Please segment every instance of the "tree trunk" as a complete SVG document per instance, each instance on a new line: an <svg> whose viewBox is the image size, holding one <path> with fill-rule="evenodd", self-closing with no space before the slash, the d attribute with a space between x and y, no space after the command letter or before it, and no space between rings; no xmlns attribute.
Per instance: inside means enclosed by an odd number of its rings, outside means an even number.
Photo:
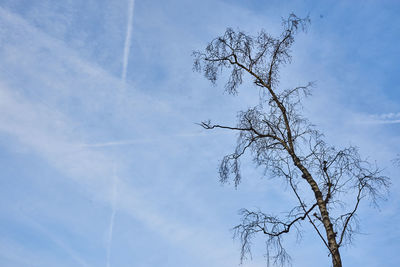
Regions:
<svg viewBox="0 0 400 267"><path fill-rule="evenodd" d="M291 155L293 159L294 163L302 173L303 175L302 177L307 181L311 188L314 193L321 216L322 222L325 229L329 248L330 252L331 252L332 258L333 267L342 267L341 257L340 256L339 247L336 240L336 234L333 229L333 226L330 219L326 204L328 204L324 200L321 192L316 182L306 168L302 164L299 158L292 151Z"/></svg>
<svg viewBox="0 0 400 267"><path fill-rule="evenodd" d="M337 247L336 252L335 250L332 256L332 259L333 267L342 267L342 264L340 254L338 249Z"/></svg>
<svg viewBox="0 0 400 267"><path fill-rule="evenodd" d="M336 233L334 232L332 224L329 217L329 214L326 208L326 203L322 200L322 196L321 194L322 205L319 205L319 199L317 200L318 204L321 214L324 227L326 231L327 238L329 247L332 257L332 259L333 267L342 267L341 257L340 256L339 247L336 240Z"/></svg>

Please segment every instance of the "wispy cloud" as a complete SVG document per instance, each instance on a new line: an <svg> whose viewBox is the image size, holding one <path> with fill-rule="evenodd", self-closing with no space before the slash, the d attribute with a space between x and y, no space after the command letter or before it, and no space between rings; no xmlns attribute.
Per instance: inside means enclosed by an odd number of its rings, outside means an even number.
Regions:
<svg viewBox="0 0 400 267"><path fill-rule="evenodd" d="M396 112L398 113L388 113L378 114L368 115L367 118L362 119L359 121L363 123L374 124L396 124L400 123L400 112Z"/></svg>
<svg viewBox="0 0 400 267"><path fill-rule="evenodd" d="M400 120L381 120L379 121L375 121L376 123L385 124L396 124L400 123Z"/></svg>
<svg viewBox="0 0 400 267"><path fill-rule="evenodd" d="M20 58L7 58L9 66L19 66L18 70L19 77L40 77L42 80L35 80L38 88L48 88L49 92L42 92L43 98L39 100L25 95L22 90L30 92L31 88L24 83L22 89L15 86L12 79L13 75L3 76L0 85L0 132L13 138L15 142L9 146L22 146L60 171L67 177L71 178L79 187L79 191L86 193L100 205L113 208L107 233L108 237L109 255L107 260L109 265L112 238L116 211L123 213L134 220L140 222L156 234L175 245L196 255L197 251L208 251L207 257L215 259L219 262L223 258L232 258L228 248L216 245L209 242L215 235L214 230L203 229L197 225L191 225L183 222L181 218L174 218L160 211L157 203L121 178L116 183L113 171L115 162L117 171L121 168L122 162L118 160L118 156L108 151L93 150L90 146L81 146L92 138L86 128L80 128L79 116L72 116L56 105L59 97L65 99L65 95L74 94L76 100L86 104L90 101L96 102L101 106L101 101L109 102L107 88L98 87L93 97L98 97L95 101L91 100L91 95L80 95L80 89L86 88L93 83L102 83L105 79L111 88L118 88L121 82L119 78L113 77L100 68L81 59L72 51L66 47L59 41L53 39L27 23L23 19L8 11L0 8L0 22L8 28L13 28L14 32L13 37L20 53L15 56L24 56L26 65L20 67ZM36 55L31 56L31 52L27 47L35 52L36 50L59 55L55 57L44 56L48 61L46 65L51 66L52 71L60 70L55 75L43 76L42 69L34 69L30 63L35 64ZM111 145L137 142L139 138L121 142L109 142L104 145ZM191 136L202 135L202 133L183 133L176 136ZM115 189L110 193L110 182L114 182ZM70 86L66 86L70 80L75 82ZM97 110L88 110L89 116ZM80 70L75 72L67 72L66 70ZM29 43L23 38L31 38ZM117 192L119 201L115 201ZM51 88L58 88L56 93ZM237 261L233 258L231 264ZM0 49L1 54L6 53ZM64 247L60 242L59 246Z"/></svg>
<svg viewBox="0 0 400 267"><path fill-rule="evenodd" d="M31 225L32 225L40 232L68 254L73 260L81 266L85 267L89 267L88 263L72 248L55 235L49 231L47 229L37 222L29 218L25 217L27 221L29 221Z"/></svg>
<svg viewBox="0 0 400 267"><path fill-rule="evenodd" d="M373 115L373 117L377 117L381 119L396 119L400 118L400 112L396 112L398 113L388 113L377 115Z"/></svg>
<svg viewBox="0 0 400 267"><path fill-rule="evenodd" d="M156 233L176 245L185 244L187 240L197 240L192 245L184 247L190 251L199 251L203 250L212 251L217 255L229 255L229 250L210 245L207 240L212 234L203 229L180 222L178 218L171 218L158 211L157 203L152 203L152 199L146 199L143 194L129 184L120 180L114 186L120 188L117 192L119 201L115 201L115 190L110 195L110 177L115 177L112 170L115 159L109 154L104 151L94 151L89 148L83 148L79 145L80 137L67 133L74 123L59 113L49 109L44 105L34 104L27 100L14 94L12 89L2 84L0 88L0 108L1 112L0 121L0 131L15 137L19 144L32 150L36 154L46 160L76 182L82 191L87 193L101 205L112 207L111 219L108 230L108 241L111 242L114 229L113 223L117 209L133 219L141 222ZM116 161L116 169L120 168L120 163ZM108 248L111 243L107 243Z"/></svg>

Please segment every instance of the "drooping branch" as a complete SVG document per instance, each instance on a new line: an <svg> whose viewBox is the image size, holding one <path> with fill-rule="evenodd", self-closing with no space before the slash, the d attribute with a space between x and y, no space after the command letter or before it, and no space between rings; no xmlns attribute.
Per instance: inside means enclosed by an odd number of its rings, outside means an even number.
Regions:
<svg viewBox="0 0 400 267"><path fill-rule="evenodd" d="M251 240L256 233L260 232L268 236L267 243L269 245L274 245L276 251L275 260L283 262L289 257L282 246L281 239L282 235L290 232L291 228L296 227L295 225L309 216L309 213L318 205L315 202L311 207L302 214L298 214L293 218L289 215L286 221L284 221L275 216L265 214L259 211L258 212L250 211L246 209L243 209L239 212L242 216L242 223L238 225L234 228L235 236L236 237L240 238L242 244L241 253L241 260L245 259L246 255L250 253L250 248Z"/></svg>

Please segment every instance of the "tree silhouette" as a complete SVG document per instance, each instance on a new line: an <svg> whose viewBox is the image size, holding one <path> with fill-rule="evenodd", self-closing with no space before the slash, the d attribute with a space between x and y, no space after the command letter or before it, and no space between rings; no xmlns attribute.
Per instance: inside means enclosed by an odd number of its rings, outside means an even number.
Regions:
<svg viewBox="0 0 400 267"><path fill-rule="evenodd" d="M389 179L381 175L379 169L373 164L361 158L356 147L338 149L325 143L323 135L302 115L302 99L310 94L312 83L287 90L280 90L279 85L279 68L291 62L290 50L297 32L306 30L309 23L309 18L302 19L291 13L283 22L283 30L280 36L274 37L263 31L256 36L250 36L243 32L228 28L223 36L217 37L208 44L205 51L194 51L194 69L203 73L214 85L221 72L229 70L229 78L225 85L225 91L235 95L244 78L248 78L263 92L258 105L238 114L238 122L236 126L226 126L205 121L200 124L205 129L223 129L239 132L235 151L224 157L221 162L219 170L220 179L222 184L232 178L237 188L242 178L240 171L240 159L245 153L249 153L256 165L265 168L266 172L278 179L284 179L298 202L294 207L288 207L287 214L284 218L262 212L245 209L241 210L241 223L234 228L236 237L241 240L241 263L250 252L251 239L257 234L262 234L266 237L268 253L274 260L274 264L283 265L291 260L282 244L282 240L285 234L299 230L303 221L309 222L329 252L334 267L343 266L339 248L350 243L358 228L357 211L362 200L367 199L374 204L386 192L389 185Z"/></svg>

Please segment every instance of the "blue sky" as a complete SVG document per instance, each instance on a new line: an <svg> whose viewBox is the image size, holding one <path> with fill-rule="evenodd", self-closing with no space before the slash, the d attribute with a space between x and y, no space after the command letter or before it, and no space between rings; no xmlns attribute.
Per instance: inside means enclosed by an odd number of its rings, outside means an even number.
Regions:
<svg viewBox="0 0 400 267"><path fill-rule="evenodd" d="M0 0L0 164L2 172L0 180L0 266L194 266L239 266L239 243L232 240L231 228L239 222L238 210L243 207L278 212L283 210L290 196L276 180L262 179L262 170L254 169L251 164L243 164L243 182L236 191L233 185L219 185L217 174L218 161L234 148L235 136L222 131L206 132L194 123L207 119L233 125L238 111L258 103L258 91L245 85L236 98L223 92L223 81L212 87L201 75L192 72L192 51L203 47L228 27L254 33L261 29L279 34L281 18L293 12L301 16L309 15L312 22L308 33L298 35L293 51L293 63L281 71L282 88L316 81L313 96L306 100L305 114L325 133L327 141L338 146L357 145L363 155L376 162L392 180L391 194L378 211L364 204L360 209L361 231L353 246L342 250L345 266L397 266L400 262L400 220L399 169L390 162L400 151L400 64L399 38L400 34L400 5L395 1L248 1L119 0L111 1ZM286 243L295 266L328 266L330 261L326 251L306 225L301 243L289 236ZM243 266L266 266L264 245L261 238L254 241L253 260L244 262Z"/></svg>

